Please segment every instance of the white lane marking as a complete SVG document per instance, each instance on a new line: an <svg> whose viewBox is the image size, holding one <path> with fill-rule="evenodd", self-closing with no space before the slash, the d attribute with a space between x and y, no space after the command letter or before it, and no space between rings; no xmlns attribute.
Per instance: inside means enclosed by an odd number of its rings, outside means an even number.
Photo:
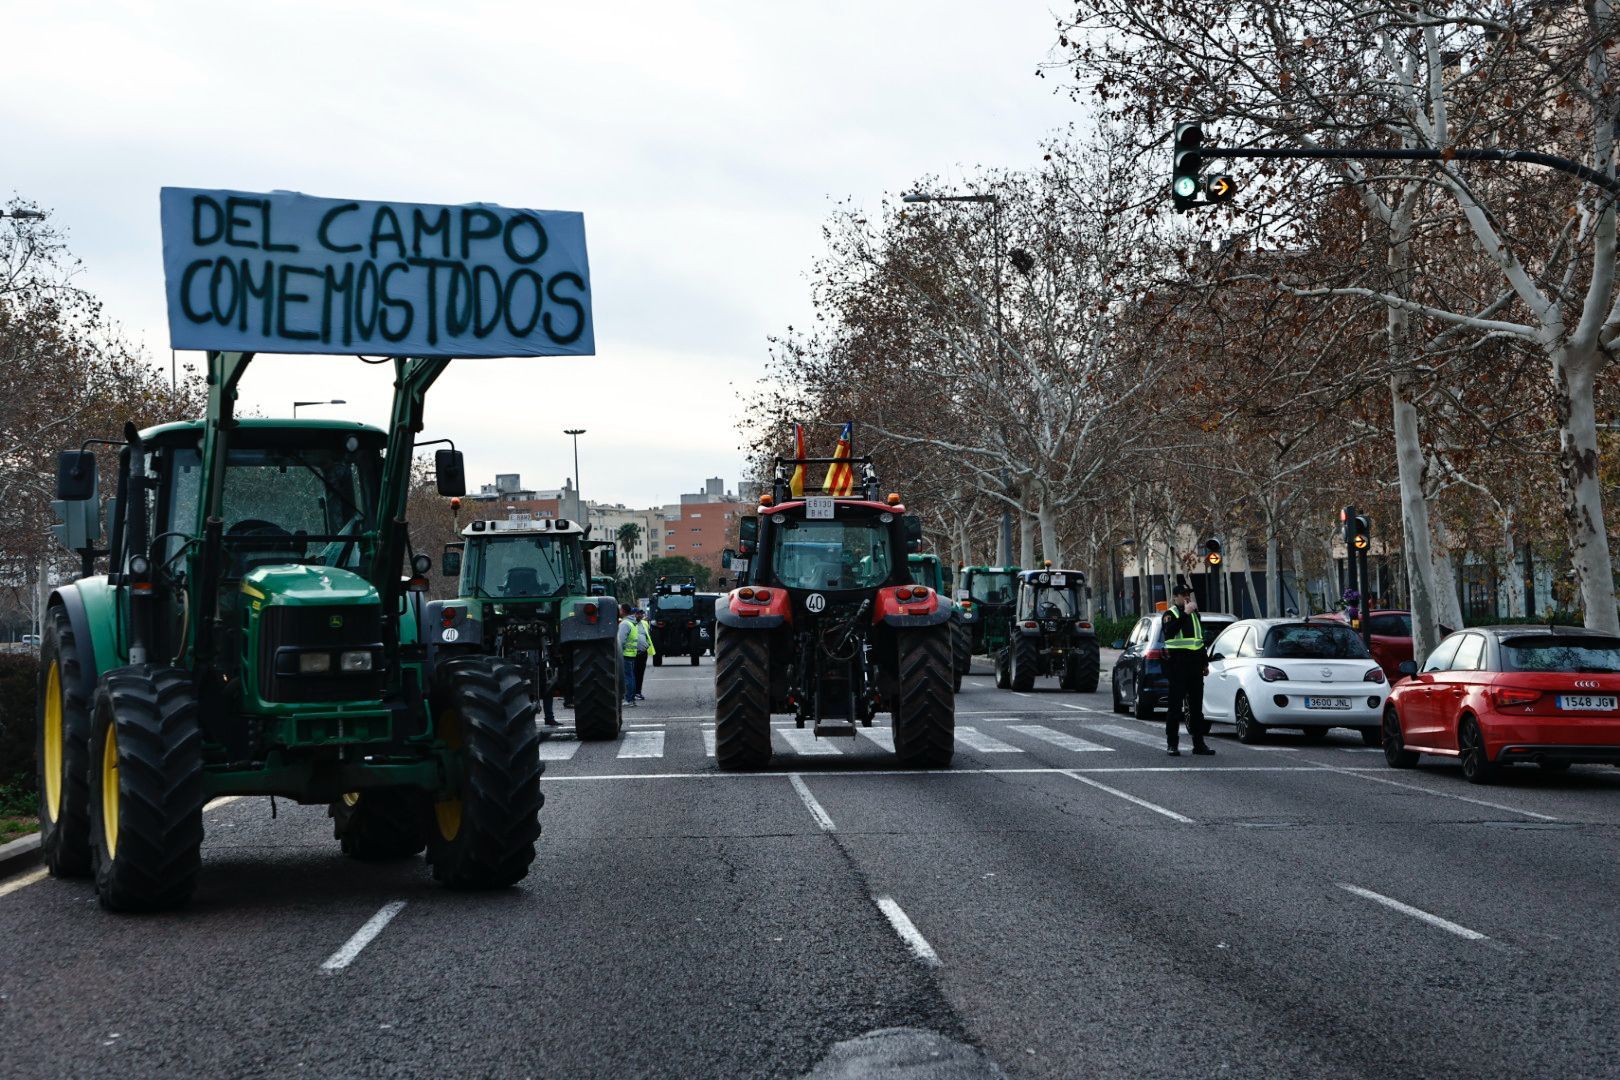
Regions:
<svg viewBox="0 0 1620 1080"><path fill-rule="evenodd" d="M0 885L0 898L43 880L49 876L49 871L45 868L39 868Z"/></svg>
<svg viewBox="0 0 1620 1080"><path fill-rule="evenodd" d="M1066 709L1099 715L1111 716L1116 714L1110 710L1106 710L1090 707L1058 702L1059 706Z"/></svg>
<svg viewBox="0 0 1620 1080"><path fill-rule="evenodd" d="M621 759L644 758L661 758L664 754L665 733L662 729L655 731L646 731L630 732L625 734L617 757Z"/></svg>
<svg viewBox="0 0 1620 1080"><path fill-rule="evenodd" d="M833 832L835 828L833 821L808 787L801 775L796 773L789 776L790 782L820 828L827 832Z"/></svg>
<svg viewBox="0 0 1620 1080"><path fill-rule="evenodd" d="M1069 770L1066 774L1073 779L1184 824L1196 824L1194 819L1089 778Z"/></svg>
<svg viewBox="0 0 1620 1080"><path fill-rule="evenodd" d="M884 915L898 935L917 959L929 966L937 967L941 965L941 960L936 952L898 904L892 898L885 896L873 897L876 905Z"/></svg>
<svg viewBox="0 0 1620 1080"><path fill-rule="evenodd" d="M777 729L777 733L787 742L794 752L803 755L838 755L843 753L830 739L818 738L812 730L794 728Z"/></svg>
<svg viewBox="0 0 1620 1080"><path fill-rule="evenodd" d="M1093 731L1130 742L1163 750L1166 746L1166 738L1162 735L1156 737L1146 732L1133 729L1117 724L1086 724L1084 730Z"/></svg>
<svg viewBox="0 0 1620 1080"><path fill-rule="evenodd" d="M539 749L539 758L544 761L569 761L576 755L582 744L574 740L563 741L549 739L541 742Z"/></svg>
<svg viewBox="0 0 1620 1080"><path fill-rule="evenodd" d="M860 734L891 754L895 752L893 740L892 729L885 727L864 728L859 729Z"/></svg>
<svg viewBox="0 0 1620 1080"><path fill-rule="evenodd" d="M1130 766L1085 768L1081 769L1054 767L997 767L933 769L876 769L830 773L828 777L856 780L878 777L905 776L923 778L944 778L986 775L1055 775L1072 776L1077 773L1099 775L1116 774L1187 773L1215 772L1228 773L1304 773L1325 771L1320 766L1215 766L1178 765L1174 766ZM694 779L739 779L780 777L787 774L779 771L739 772L703 771L685 772L588 774L545 776L545 783L580 781Z"/></svg>
<svg viewBox="0 0 1620 1080"><path fill-rule="evenodd" d="M1324 764L1319 766L1322 770L1401 788L1433 796L1451 799L1549 822L1561 820L1553 816L1448 792L1437 791L1416 785L1393 780L1383 777L1367 775L1365 771L1360 769L1353 770Z"/></svg>
<svg viewBox="0 0 1620 1080"><path fill-rule="evenodd" d="M955 739L969 748L982 753L1024 753L1022 749L982 733L972 727L956 727L955 732Z"/></svg>
<svg viewBox="0 0 1620 1080"><path fill-rule="evenodd" d="M717 737L715 727L704 727L701 732L705 750L706 757L712 758L716 756Z"/></svg>
<svg viewBox="0 0 1620 1080"><path fill-rule="evenodd" d="M1342 882L1337 884L1340 888L1441 929L1469 940L1489 940L1487 935L1389 897L1361 887Z"/></svg>
<svg viewBox="0 0 1620 1080"><path fill-rule="evenodd" d="M393 901L386 904L361 927L348 941L321 964L321 969L332 974L345 969L406 905L406 901Z"/></svg>
<svg viewBox="0 0 1620 1080"><path fill-rule="evenodd" d="M1029 693L1013 691L1013 696L1017 696L1023 698L1031 698L1035 695Z"/></svg>
<svg viewBox="0 0 1620 1080"><path fill-rule="evenodd" d="M239 800L243 796L234 795L218 797L210 801L204 808L205 811L212 810Z"/></svg>
<svg viewBox="0 0 1620 1080"><path fill-rule="evenodd" d="M1010 726L1009 730L1049 743L1063 749L1076 752L1114 752L1115 748L1077 738L1040 725L1021 724Z"/></svg>

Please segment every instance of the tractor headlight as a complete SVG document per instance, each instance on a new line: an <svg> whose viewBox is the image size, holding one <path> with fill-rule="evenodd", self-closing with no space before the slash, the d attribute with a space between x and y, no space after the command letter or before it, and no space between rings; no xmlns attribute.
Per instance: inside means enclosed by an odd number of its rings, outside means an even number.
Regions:
<svg viewBox="0 0 1620 1080"><path fill-rule="evenodd" d="M340 663L341 671L345 673L363 673L372 671L374 662L373 653L369 650L344 651L340 657Z"/></svg>
<svg viewBox="0 0 1620 1080"><path fill-rule="evenodd" d="M323 652L304 652L299 655L298 668L300 674L319 674L328 673L331 669L331 654Z"/></svg>

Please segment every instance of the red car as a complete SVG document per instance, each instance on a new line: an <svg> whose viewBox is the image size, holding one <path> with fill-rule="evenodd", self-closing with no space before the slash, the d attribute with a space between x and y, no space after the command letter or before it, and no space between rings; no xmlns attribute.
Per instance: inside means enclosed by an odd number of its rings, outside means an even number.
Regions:
<svg viewBox="0 0 1620 1080"><path fill-rule="evenodd" d="M1392 684L1401 677L1400 664L1414 660L1411 614L1409 610L1373 610L1367 617L1367 626L1370 652ZM1343 610L1312 617L1348 622Z"/></svg>
<svg viewBox="0 0 1620 1080"><path fill-rule="evenodd" d="M1620 764L1620 638L1576 627L1511 626L1467 629L1447 635L1419 669L1409 661L1401 666L1404 677L1391 691L1383 718L1383 744L1386 761L1393 768L1412 768L1423 753L1459 758L1465 778L1475 783L1490 783L1504 765L1531 761L1546 769L1561 771L1576 763Z"/></svg>

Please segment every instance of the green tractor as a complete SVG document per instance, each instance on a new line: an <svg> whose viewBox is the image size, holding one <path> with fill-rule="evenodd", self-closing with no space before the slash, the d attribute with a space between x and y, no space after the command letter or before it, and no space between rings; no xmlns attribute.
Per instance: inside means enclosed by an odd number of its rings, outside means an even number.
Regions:
<svg viewBox="0 0 1620 1080"><path fill-rule="evenodd" d="M999 688L1028 692L1038 677L1058 677L1062 690L1085 693L1097 691L1100 669L1100 647L1089 615L1085 573L1078 570L1047 569L1020 572L1010 628L1011 640L995 656L996 684Z"/></svg>
<svg viewBox="0 0 1620 1080"><path fill-rule="evenodd" d="M1010 629L1019 568L1011 566L994 567L972 566L962 568L956 597L972 614L973 620L970 624L972 654L994 657L1005 648L1010 639Z"/></svg>
<svg viewBox="0 0 1620 1080"><path fill-rule="evenodd" d="M459 575L458 599L427 604L425 642L431 661L467 654L492 654L519 666L535 693L560 694L574 709L576 734L583 741L616 739L622 729L622 670L616 649L617 605L611 597L593 594L587 583L592 546L599 547L600 568L606 576L617 570L614 546L590 544L580 523L564 519L528 518L513 520L473 520L461 530L462 541L445 549L441 568L446 575Z"/></svg>
<svg viewBox="0 0 1620 1080"><path fill-rule="evenodd" d="M46 864L55 875L93 875L101 905L118 911L169 909L189 899L200 875L204 805L219 795L268 795L328 806L343 853L360 860L403 858L425 850L434 878L453 888L503 887L524 878L535 856L542 799L534 697L520 667L483 651L430 657L424 647L422 595L432 560L411 550L405 508L426 393L449 360L394 357L395 396L388 430L343 421L236 418L237 387L253 353L209 352L207 419L124 431L106 552L93 547L100 531L96 456L81 449L60 454L57 493L68 516L96 523L77 548L87 564L108 554L110 572L66 584L52 592L45 619L38 713L41 844ZM458 496L464 487L461 455L451 447L434 455L439 492Z"/></svg>
<svg viewBox="0 0 1620 1080"><path fill-rule="evenodd" d="M926 586L938 594L942 602L951 605L950 627L953 659L953 690L959 694L964 676L970 673L972 653L972 632L975 616L970 607L963 603L950 604L948 588L945 581L945 570L935 554L911 553L906 558L913 583Z"/></svg>

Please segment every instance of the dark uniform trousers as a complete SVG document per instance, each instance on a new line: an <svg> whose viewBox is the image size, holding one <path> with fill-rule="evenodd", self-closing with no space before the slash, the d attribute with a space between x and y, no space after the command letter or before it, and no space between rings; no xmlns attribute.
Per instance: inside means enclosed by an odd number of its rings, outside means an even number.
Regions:
<svg viewBox="0 0 1620 1080"><path fill-rule="evenodd" d="M1184 709L1186 726L1195 746L1202 745L1210 727L1203 714L1203 686L1205 659L1203 649L1193 650L1166 649L1166 666L1169 685L1166 724L1167 746L1177 747Z"/></svg>

